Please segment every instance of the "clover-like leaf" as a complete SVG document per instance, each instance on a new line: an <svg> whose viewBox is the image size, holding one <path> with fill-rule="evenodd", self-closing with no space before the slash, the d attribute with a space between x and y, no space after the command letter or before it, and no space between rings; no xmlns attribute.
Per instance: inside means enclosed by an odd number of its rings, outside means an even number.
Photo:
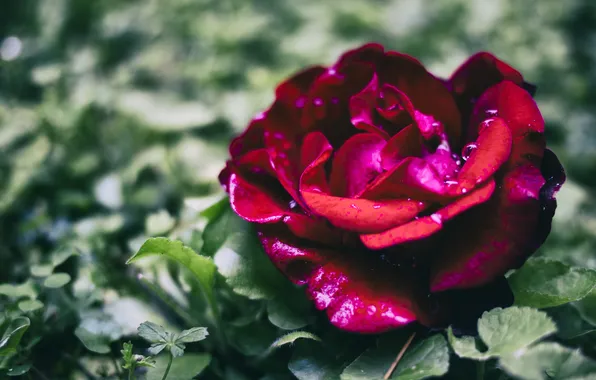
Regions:
<svg viewBox="0 0 596 380"><path fill-rule="evenodd" d="M195 327L190 329L181 331L183 332L178 333L174 340L178 343L187 343L200 341L205 339L209 335L206 327Z"/></svg>
<svg viewBox="0 0 596 380"><path fill-rule="evenodd" d="M555 324L546 313L527 307L512 307L504 309L497 308L483 314L482 318L478 322L478 335L489 349L483 352L478 350L475 339L471 337L456 338L450 328L448 332L449 341L456 354L461 357L482 360L512 354L557 331Z"/></svg>
<svg viewBox="0 0 596 380"><path fill-rule="evenodd" d="M152 322L147 321L142 323L137 330L139 336L145 339L150 342L155 343L167 343L168 339L168 335L163 327Z"/></svg>
<svg viewBox="0 0 596 380"><path fill-rule="evenodd" d="M184 344L178 343L173 344L169 345L169 350L173 357L180 357L184 355L184 352L185 348Z"/></svg>
<svg viewBox="0 0 596 380"><path fill-rule="evenodd" d="M544 308L556 306L581 299L587 295L596 285L596 270L579 267L573 267L559 261L542 258L534 258L527 261L523 266L507 278L515 297L515 304L521 306L528 306L538 308Z"/></svg>
<svg viewBox="0 0 596 380"><path fill-rule="evenodd" d="M37 300L33 300L29 299L31 300L23 300L18 303L18 306L21 311L25 312L25 313L34 311L39 309L43 307L44 305L43 303Z"/></svg>
<svg viewBox="0 0 596 380"><path fill-rule="evenodd" d="M30 268L31 275L35 277L46 277L52 274L53 270L54 270L54 266L50 264L40 264L38 265L32 265Z"/></svg>
<svg viewBox="0 0 596 380"><path fill-rule="evenodd" d="M0 356L7 356L12 354L16 352L16 349L20 342L24 334L28 329L30 325L30 320L26 317L18 317L11 320L6 327L0 340Z"/></svg>
<svg viewBox="0 0 596 380"><path fill-rule="evenodd" d="M579 380L596 379L596 361L590 359L586 357L578 350L574 350L553 342L545 342L519 351L514 354L501 357L500 362L500 366L513 376L520 379L527 380L553 380L574 379Z"/></svg>
<svg viewBox="0 0 596 380"><path fill-rule="evenodd" d="M0 284L0 295L4 295L8 297L16 299L26 297L31 299L35 299L37 297L37 293L33 286L33 282L31 280L27 280L27 281L21 284Z"/></svg>
<svg viewBox="0 0 596 380"><path fill-rule="evenodd" d="M418 341L408 349L393 373L391 379L408 380L417 380L435 376L441 376L448 372L449 364L449 349L445 338L438 333L428 338ZM341 375L341 380L351 380L382 379L407 338L405 334L391 334L381 337L376 347L368 349L349 365L344 370Z"/></svg>
<svg viewBox="0 0 596 380"><path fill-rule="evenodd" d="M152 355L155 356L157 355L167 347L169 345L166 343L154 343L148 348L148 352Z"/></svg>

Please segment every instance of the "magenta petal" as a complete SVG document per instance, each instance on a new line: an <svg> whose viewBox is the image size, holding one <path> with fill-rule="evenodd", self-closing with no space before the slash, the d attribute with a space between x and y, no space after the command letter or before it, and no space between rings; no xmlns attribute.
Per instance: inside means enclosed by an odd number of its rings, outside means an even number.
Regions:
<svg viewBox="0 0 596 380"><path fill-rule="evenodd" d="M264 223L270 223L279 221L282 219L287 208L287 203L284 204L283 200L278 196L264 187L255 185L245 179L236 171L232 170L229 179L229 183L230 203L233 210L241 217L249 222Z"/></svg>
<svg viewBox="0 0 596 380"><path fill-rule="evenodd" d="M380 152L386 144L385 140L377 134L362 133L355 135L348 139L336 153L333 162L330 179L331 193L334 195L344 197L352 197L357 194L373 179L382 172Z"/></svg>

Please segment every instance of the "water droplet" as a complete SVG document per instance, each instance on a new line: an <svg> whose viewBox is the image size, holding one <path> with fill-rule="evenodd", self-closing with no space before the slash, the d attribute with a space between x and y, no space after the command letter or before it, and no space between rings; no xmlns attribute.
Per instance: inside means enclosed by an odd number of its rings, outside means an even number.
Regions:
<svg viewBox="0 0 596 380"><path fill-rule="evenodd" d="M419 201L418 204L419 207L423 207L424 205L425 204L421 201Z"/></svg>
<svg viewBox="0 0 596 380"><path fill-rule="evenodd" d="M369 315L373 315L376 311L376 307L373 305L369 305L367 309L367 311Z"/></svg>
<svg viewBox="0 0 596 380"><path fill-rule="evenodd" d="M265 119L266 115L266 113L265 112L261 112L254 116L253 120L257 120L256 121Z"/></svg>
<svg viewBox="0 0 596 380"><path fill-rule="evenodd" d="M409 196L407 199L407 201L411 201L412 200Z"/></svg>
<svg viewBox="0 0 596 380"><path fill-rule="evenodd" d="M306 102L306 98L304 97L299 97L295 102L295 106L298 108L303 108Z"/></svg>
<svg viewBox="0 0 596 380"><path fill-rule="evenodd" d="M327 70L327 71L329 75L335 75L337 73L335 69L332 67Z"/></svg>
<svg viewBox="0 0 596 380"><path fill-rule="evenodd" d="M315 106L317 106L318 107L323 105L323 100L320 98L315 98L313 102Z"/></svg>
<svg viewBox="0 0 596 380"><path fill-rule="evenodd" d="M494 117L498 115L498 110L494 109L489 109L484 112L489 116Z"/></svg>
<svg viewBox="0 0 596 380"><path fill-rule="evenodd" d="M382 206L378 204L374 204L373 207L375 209L380 209Z"/></svg>
<svg viewBox="0 0 596 380"><path fill-rule="evenodd" d="M463 160L467 161L476 149L478 149L478 147L476 143L470 143L466 145L465 145L462 150L462 155L461 155Z"/></svg>
<svg viewBox="0 0 596 380"><path fill-rule="evenodd" d="M438 224L442 224L442 216L439 214L433 213L430 217L434 222Z"/></svg>
<svg viewBox="0 0 596 380"><path fill-rule="evenodd" d="M354 209L358 209L357 205L355 204L351 204L350 207Z"/></svg>
<svg viewBox="0 0 596 380"><path fill-rule="evenodd" d="M297 207L298 206L296 201L295 200L291 200L290 202L289 200L289 209L291 210Z"/></svg>
<svg viewBox="0 0 596 380"><path fill-rule="evenodd" d="M464 188L462 188L461 191L462 194L466 194L468 191L468 189Z"/></svg>
<svg viewBox="0 0 596 380"><path fill-rule="evenodd" d="M446 180L445 183L446 185L451 186L455 186L459 184L459 182L455 180Z"/></svg>

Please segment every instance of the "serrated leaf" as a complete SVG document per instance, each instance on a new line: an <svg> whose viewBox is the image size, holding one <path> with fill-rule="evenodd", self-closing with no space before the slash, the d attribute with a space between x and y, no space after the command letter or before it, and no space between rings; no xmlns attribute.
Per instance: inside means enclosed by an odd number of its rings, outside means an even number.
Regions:
<svg viewBox="0 0 596 380"><path fill-rule="evenodd" d="M590 324L584 320L577 309L569 304L547 309L546 311L556 323L557 327L557 336L558 336L564 339L572 339L587 334L592 333L596 331L596 327Z"/></svg>
<svg viewBox="0 0 596 380"><path fill-rule="evenodd" d="M46 277L52 274L53 270L54 270L54 266L50 264L46 264L44 265L32 265L30 268L31 275L37 277Z"/></svg>
<svg viewBox="0 0 596 380"><path fill-rule="evenodd" d="M201 254L208 256L213 256L223 245L231 233L240 232L246 227L241 219L236 216L233 212L229 212L229 199L226 197L202 212L201 215L210 219L203 231L202 237L203 243L201 250Z"/></svg>
<svg viewBox="0 0 596 380"><path fill-rule="evenodd" d="M209 364L211 360L211 355L204 353L199 354L195 353L189 353L174 360L167 378L169 380L188 380L193 378L200 374ZM162 380L169 359L167 355L162 355L156 358L155 368L150 368L147 372L146 380Z"/></svg>
<svg viewBox="0 0 596 380"><path fill-rule="evenodd" d="M161 237L149 239L143 244L137 253L130 258L127 262L127 265L145 257L157 255L162 255L176 261L191 271L200 285L203 292L211 304L214 304L213 295L213 286L215 279L216 268L214 263L211 258L199 255L190 248L183 245L182 242Z"/></svg>
<svg viewBox="0 0 596 380"><path fill-rule="evenodd" d="M596 289L594 289L585 297L579 301L575 302L573 305L578 311L582 318L594 326L596 326Z"/></svg>
<svg viewBox="0 0 596 380"><path fill-rule="evenodd" d="M195 342L203 340L209 335L206 327L195 327L187 330L184 330L178 334L175 340L176 342L185 343Z"/></svg>
<svg viewBox="0 0 596 380"><path fill-rule="evenodd" d="M285 345L294 343L298 339L307 339L316 341L320 342L322 340L317 336L309 332L303 331L295 331L282 336L276 339L265 352L263 355L265 356L269 354L276 349L280 347Z"/></svg>
<svg viewBox="0 0 596 380"><path fill-rule="evenodd" d="M527 380L535 380L592 379L596 378L596 362L586 357L578 350L574 350L564 347L557 343L551 342L546 342L528 348L511 355L503 356L500 360L500 366L505 369L508 373L517 378Z"/></svg>
<svg viewBox="0 0 596 380"><path fill-rule="evenodd" d="M542 258L534 258L529 260L519 269L509 276L508 280L515 297L515 304L521 306L528 306L538 308L544 308L556 306L581 299L587 295L596 285L596 271L591 269L579 267L573 267L559 261Z"/></svg>
<svg viewBox="0 0 596 380"><path fill-rule="evenodd" d="M60 288L68 284L71 280L71 276L67 273L54 273L45 279L43 285L48 288Z"/></svg>
<svg viewBox="0 0 596 380"><path fill-rule="evenodd" d="M167 344L165 343L153 343L148 349L149 354L155 356L157 355L166 348Z"/></svg>
<svg viewBox="0 0 596 380"><path fill-rule="evenodd" d="M10 321L10 322L3 333L2 338L0 341L0 356L7 356L12 354L16 352L16 349L20 342L24 334L28 329L30 325L30 320L26 317L17 317Z"/></svg>
<svg viewBox="0 0 596 380"><path fill-rule="evenodd" d="M312 303L308 301L302 289L293 289L291 288L287 291L282 292L274 298L267 302L267 310L269 322L282 329L289 330L293 330L301 328L305 326L309 323L309 318L311 315Z"/></svg>
<svg viewBox="0 0 596 380"><path fill-rule="evenodd" d="M527 307L512 307L505 309L497 308L483 314L482 318L478 322L478 330L479 336L488 348L487 352L482 352L477 349L475 339L471 337L456 338L449 327L448 332L449 341L456 354L461 357L482 360L486 360L490 358L511 354L555 332L556 326L552 320L546 313Z"/></svg>
<svg viewBox="0 0 596 380"><path fill-rule="evenodd" d="M152 322L148 321L141 323L137 330L139 336L145 339L150 342L155 343L167 342L168 337L167 333L163 327Z"/></svg>
<svg viewBox="0 0 596 380"><path fill-rule="evenodd" d="M86 329L80 326L76 328L74 333L87 349L93 352L101 354L106 354L110 352L109 341L107 337L99 335L94 334Z"/></svg>
<svg viewBox="0 0 596 380"><path fill-rule="evenodd" d="M227 333L230 341L236 348L240 352L247 356L255 356L264 354L269 347L272 341L276 340L277 333L273 326L268 323L260 321L244 326L235 328L230 328Z"/></svg>
<svg viewBox="0 0 596 380"><path fill-rule="evenodd" d="M21 311L25 312L25 313L34 311L39 309L43 307L44 305L43 303L37 300L23 300L18 303L18 306Z"/></svg>
<svg viewBox="0 0 596 380"><path fill-rule="evenodd" d="M134 368L133 358L133 354L132 350L134 345L130 342L125 342L121 351L122 358L124 362L125 363L121 366L125 369Z"/></svg>
<svg viewBox="0 0 596 380"><path fill-rule="evenodd" d="M4 295L11 298L16 298L27 297L33 299L37 297L37 293L33 287L32 281L30 280L23 283L15 285L11 284L0 284L0 295Z"/></svg>
<svg viewBox="0 0 596 380"><path fill-rule="evenodd" d="M228 231L228 238L224 244L217 252L213 258L219 272L225 277L227 282L235 292L251 299L271 299L290 284L273 265L263 251L253 228L247 222L241 220L237 222L243 225L242 232ZM228 217L232 218L240 218L234 214ZM229 208L226 213L234 213Z"/></svg>
<svg viewBox="0 0 596 380"><path fill-rule="evenodd" d="M441 376L447 372L449 365L449 349L445 339L440 333L414 343L406 352L393 373L391 379L410 380L417 380L435 376ZM355 380L382 379L401 348L407 339L407 334L397 333L381 337L376 347L370 348L344 369L341 375L341 380Z"/></svg>

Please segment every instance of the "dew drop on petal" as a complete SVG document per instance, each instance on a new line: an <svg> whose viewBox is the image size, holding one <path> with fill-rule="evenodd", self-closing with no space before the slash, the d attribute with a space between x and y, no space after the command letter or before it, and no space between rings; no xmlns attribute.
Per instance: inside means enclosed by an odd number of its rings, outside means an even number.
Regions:
<svg viewBox="0 0 596 380"><path fill-rule="evenodd" d="M297 207L297 202L295 200L291 200L290 202L289 200L289 205L288 205L290 210L291 210Z"/></svg>
<svg viewBox="0 0 596 380"><path fill-rule="evenodd" d="M434 213L429 217L434 221L434 222L438 224L442 224L442 219L441 215Z"/></svg>
<svg viewBox="0 0 596 380"><path fill-rule="evenodd" d="M466 161L466 160L470 159L469 158L478 147L476 143L470 143L466 145L465 145L462 150L462 159Z"/></svg>
<svg viewBox="0 0 596 380"><path fill-rule="evenodd" d="M461 191L462 194L465 194L469 191L465 188L462 188Z"/></svg>
<svg viewBox="0 0 596 380"><path fill-rule="evenodd" d="M305 97L299 97L295 102L295 106L298 108L303 108L305 105L306 101Z"/></svg>
<svg viewBox="0 0 596 380"><path fill-rule="evenodd" d="M378 204L374 204L373 207L375 209L380 209L381 207L382 206Z"/></svg>
<svg viewBox="0 0 596 380"><path fill-rule="evenodd" d="M494 109L489 109L485 111L486 115L493 117L496 117L498 114L498 110Z"/></svg>
<svg viewBox="0 0 596 380"><path fill-rule="evenodd" d="M455 186L459 184L459 182L455 180L446 180L445 183L446 185L451 186Z"/></svg>
<svg viewBox="0 0 596 380"><path fill-rule="evenodd" d="M323 105L323 100L320 98L315 98L313 102L315 106L319 106L318 107Z"/></svg>
<svg viewBox="0 0 596 380"><path fill-rule="evenodd" d="M350 207L354 209L358 209L358 208L355 204L351 204Z"/></svg>
<svg viewBox="0 0 596 380"><path fill-rule="evenodd" d="M367 311L369 315L373 315L376 311L376 307L374 305L370 305L369 307L368 305Z"/></svg>

